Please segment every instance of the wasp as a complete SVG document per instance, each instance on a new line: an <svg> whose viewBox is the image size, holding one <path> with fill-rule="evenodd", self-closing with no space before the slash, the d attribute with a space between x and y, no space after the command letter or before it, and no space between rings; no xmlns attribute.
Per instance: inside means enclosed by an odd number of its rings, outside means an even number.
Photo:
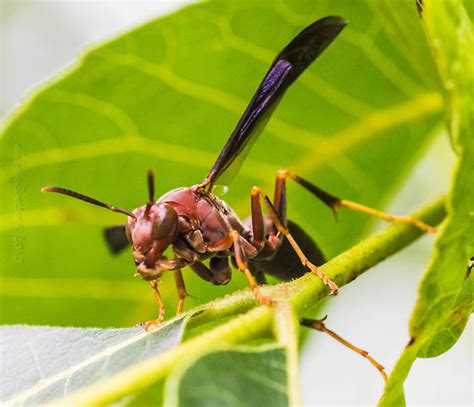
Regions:
<svg viewBox="0 0 474 407"><path fill-rule="evenodd" d="M409 223L425 231L434 232L434 228L415 219L389 215L355 202L338 198L289 170L277 171L274 192L272 200L262 188L255 186L251 189L250 197L251 217L243 222L232 209L213 192L213 187L224 174L235 173L243 161L249 148L260 134L288 88L340 33L347 24L341 17L329 16L316 21L303 30L277 55L242 116L204 180L192 186L173 189L155 200L153 172L148 172L148 203L132 211L118 208L65 188L57 187L45 187L41 191L60 193L125 215L129 218L126 225L110 227L105 230L105 239L113 252L118 252L131 244L137 274L151 284L159 306L159 314L156 319L145 323L145 328L159 324L164 320L165 307L157 285L164 272L174 271L179 299L177 313L182 313L186 290L181 270L188 266L201 278L215 285L225 285L231 280L231 266L229 260L245 275L256 298L260 303L270 305L274 301L260 291L260 285L265 283L265 273L287 281L311 272L318 276L327 286L331 294L336 294L338 290L336 283L323 273L318 266L325 261L320 249L301 227L286 218L286 184L288 180L296 182L335 212L341 207L345 207L370 214L391 222L402 222ZM171 246L172 256L166 256L165 251Z"/></svg>

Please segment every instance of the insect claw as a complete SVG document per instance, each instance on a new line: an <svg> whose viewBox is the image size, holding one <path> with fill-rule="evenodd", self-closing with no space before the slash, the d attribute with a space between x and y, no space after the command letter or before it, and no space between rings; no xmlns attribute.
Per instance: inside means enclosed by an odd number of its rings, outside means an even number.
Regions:
<svg viewBox="0 0 474 407"><path fill-rule="evenodd" d="M338 294L339 290L337 286L331 280L330 282L326 284L329 286L330 290L330 295L332 295L334 296Z"/></svg>
<svg viewBox="0 0 474 407"><path fill-rule="evenodd" d="M268 306L271 306L276 304L275 300L268 296L263 295L258 288L257 288L253 290L255 298L260 304Z"/></svg>
<svg viewBox="0 0 474 407"><path fill-rule="evenodd" d="M324 273L316 266L312 263L308 261L305 265L317 276L317 277L321 279L324 284L329 287L330 291L330 295L337 295L339 289L337 285Z"/></svg>
<svg viewBox="0 0 474 407"><path fill-rule="evenodd" d="M144 329L145 331L150 332L154 330L149 328L155 328L155 329L160 327L163 321L164 317L164 315L163 315L154 320L151 320L144 323L140 324Z"/></svg>

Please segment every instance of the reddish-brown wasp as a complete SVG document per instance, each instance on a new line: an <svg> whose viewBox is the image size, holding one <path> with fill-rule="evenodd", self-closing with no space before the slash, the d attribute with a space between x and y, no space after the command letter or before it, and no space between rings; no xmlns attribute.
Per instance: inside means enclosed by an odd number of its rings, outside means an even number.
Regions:
<svg viewBox="0 0 474 407"><path fill-rule="evenodd" d="M324 191L312 183L287 170L280 170L277 174L273 200L260 188L256 186L251 189L251 217L248 223L242 222L232 209L213 193L213 187L222 175L238 168L247 150L259 135L287 89L313 61L338 35L347 23L341 17L325 17L313 23L297 35L277 56L210 171L202 182L193 186L174 189L155 200L154 192L153 173L148 172L148 203L132 211L117 208L73 191L58 187L44 187L42 191L61 193L129 216L127 225L105 229L105 238L113 252L117 252L131 244L138 274L151 283L159 305L159 315L156 320L147 322L145 327L160 323L164 317L164 307L158 288L158 281L165 271L174 270L179 299L178 314L182 311L186 291L181 270L188 265L199 277L216 285L227 284L231 278L230 258L240 271L244 273L257 300L264 304L271 304L272 300L261 293L258 285L265 282L265 273L274 275L283 280L290 280L311 271L324 281L332 294L337 293L338 286L316 266L324 261L321 252L311 238L298 226L286 218L286 179L295 181L334 211L342 206L374 215L388 221L406 222L427 231L434 231L432 227L414 219L387 215L357 203L338 198ZM163 254L170 245L172 249L172 257L168 258ZM264 216L261 205L262 201L269 214ZM208 266L203 261L209 259Z"/></svg>

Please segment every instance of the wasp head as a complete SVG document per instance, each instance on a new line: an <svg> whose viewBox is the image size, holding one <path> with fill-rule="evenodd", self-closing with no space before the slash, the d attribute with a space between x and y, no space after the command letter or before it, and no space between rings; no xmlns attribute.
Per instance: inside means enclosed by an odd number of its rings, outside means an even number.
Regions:
<svg viewBox="0 0 474 407"><path fill-rule="evenodd" d="M162 274L163 270L158 264L160 260L166 260L163 254L167 247L176 239L178 232L178 217L175 211L169 204L163 203L155 203L154 196L154 175L152 171L148 171L148 203L144 206L138 208L131 212L100 201L90 197L68 189L60 187L46 187L42 188L42 192L53 192L63 194L112 211L121 213L128 216L128 222L125 229L128 240L132 244L135 263L137 266L137 272L145 279L149 280L156 279ZM117 247L113 247L113 249L119 249L124 246L120 243Z"/></svg>
<svg viewBox="0 0 474 407"><path fill-rule="evenodd" d="M160 276L162 272L157 266L158 261L164 258L163 253L172 242L174 242L178 234L178 217L174 209L169 205L165 203L153 204L148 203L147 205L136 209L132 212L136 217L129 217L128 223L126 229L128 237L133 247L134 260L137 267L137 273L145 279L152 280Z"/></svg>

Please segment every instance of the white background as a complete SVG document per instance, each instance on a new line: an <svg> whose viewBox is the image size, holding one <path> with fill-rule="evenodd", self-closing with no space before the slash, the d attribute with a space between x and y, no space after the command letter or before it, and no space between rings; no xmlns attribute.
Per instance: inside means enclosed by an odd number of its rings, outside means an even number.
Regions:
<svg viewBox="0 0 474 407"><path fill-rule="evenodd" d="M2 3L1 38L1 72L0 117L4 118L12 110L39 84L60 71L75 60L76 56L84 47L107 39L138 24L180 7L181 2L126 2L8 1ZM426 237L402 253L380 265L345 288L326 310L329 315L327 325L357 345L367 350L390 370L408 339L407 323L415 302L418 282L431 254L432 237ZM305 405L375 405L383 389L382 379L370 364L326 336L314 333L304 348L301 356L303 395ZM405 385L409 406L420 405L469 406L473 401L473 327L471 321L460 341L447 353L437 358L417 360ZM441 139L433 147L388 210L394 213L407 213L414 209L414 202L430 201L448 189L452 159L446 139Z"/></svg>

